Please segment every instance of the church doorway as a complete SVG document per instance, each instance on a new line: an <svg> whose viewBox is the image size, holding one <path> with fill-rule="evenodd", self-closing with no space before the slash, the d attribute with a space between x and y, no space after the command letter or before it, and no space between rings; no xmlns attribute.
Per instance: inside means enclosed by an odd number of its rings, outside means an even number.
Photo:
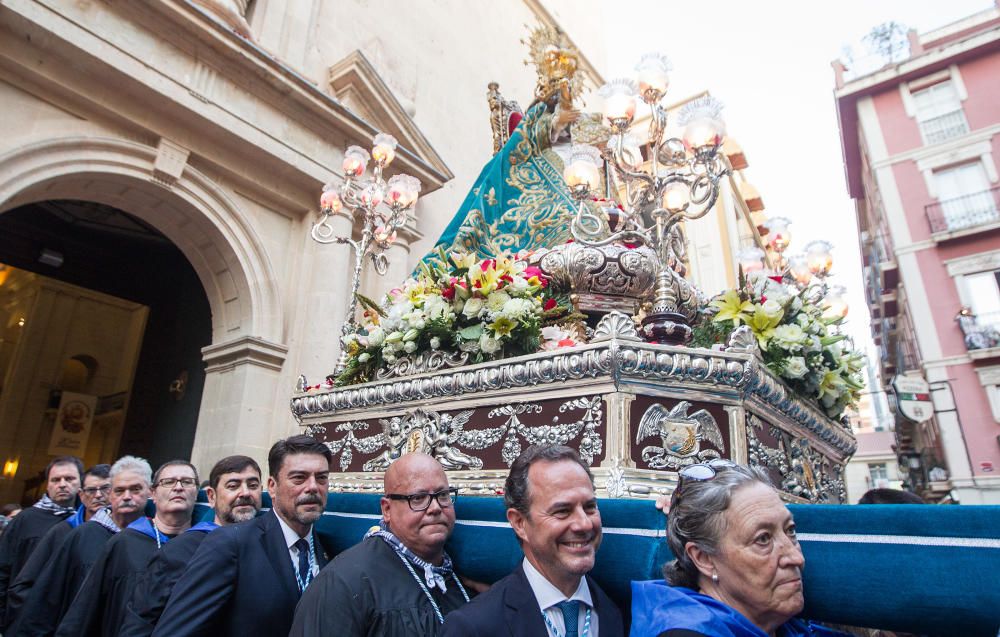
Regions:
<svg viewBox="0 0 1000 637"><path fill-rule="evenodd" d="M4 464L4 479L0 480L0 502L31 502L42 489L41 472L53 455L78 454L89 465L130 454L148 458L153 466L173 458L191 458L205 378L202 348L212 344L213 328L211 307L202 282L184 253L152 225L114 206L76 199L53 199L24 204L0 214L0 459Z"/></svg>

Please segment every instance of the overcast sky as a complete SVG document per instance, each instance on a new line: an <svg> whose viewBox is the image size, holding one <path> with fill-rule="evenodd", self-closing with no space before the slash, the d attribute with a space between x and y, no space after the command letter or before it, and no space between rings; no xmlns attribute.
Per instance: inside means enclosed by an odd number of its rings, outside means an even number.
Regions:
<svg viewBox="0 0 1000 637"><path fill-rule="evenodd" d="M844 46L854 42L861 55L860 39L876 25L892 20L923 33L993 6L992 0L842 0L830 3L785 0L690 2L635 0L625 3L609 0L603 10L609 36L607 79L629 75L642 52L661 51L671 58L674 67L667 102L676 101L705 89L723 101L728 132L741 143L750 164L744 175L761 192L768 216L785 216L793 221L791 253L799 251L810 240L821 237L834 242L834 281L848 288L850 306L848 329L862 348L870 342L853 205L847 194L833 95L834 78L830 62L840 56Z"/></svg>

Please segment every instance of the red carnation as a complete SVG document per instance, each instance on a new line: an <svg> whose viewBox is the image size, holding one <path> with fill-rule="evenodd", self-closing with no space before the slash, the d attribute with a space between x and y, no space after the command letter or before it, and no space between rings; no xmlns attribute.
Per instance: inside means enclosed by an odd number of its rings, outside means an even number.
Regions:
<svg viewBox="0 0 1000 637"><path fill-rule="evenodd" d="M546 301L543 307L544 311L549 311L555 309L558 305L555 299L549 297Z"/></svg>

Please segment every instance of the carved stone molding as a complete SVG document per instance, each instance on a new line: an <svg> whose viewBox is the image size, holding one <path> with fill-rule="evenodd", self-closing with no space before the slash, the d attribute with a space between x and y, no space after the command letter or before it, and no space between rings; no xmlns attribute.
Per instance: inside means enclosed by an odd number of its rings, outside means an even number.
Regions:
<svg viewBox="0 0 1000 637"><path fill-rule="evenodd" d="M288 351L287 346L270 342L254 337L244 337L208 346L202 349L203 360L206 364L206 373L212 373L226 370L245 364L253 365L276 371L280 371Z"/></svg>

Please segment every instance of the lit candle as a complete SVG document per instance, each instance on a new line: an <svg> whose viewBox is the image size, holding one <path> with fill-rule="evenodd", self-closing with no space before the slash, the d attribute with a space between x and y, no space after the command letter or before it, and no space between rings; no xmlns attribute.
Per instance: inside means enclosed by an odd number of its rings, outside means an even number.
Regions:
<svg viewBox="0 0 1000 637"><path fill-rule="evenodd" d="M369 208L377 207L383 200L383 193L376 183L369 183L360 191L360 199L363 205Z"/></svg>
<svg viewBox="0 0 1000 637"><path fill-rule="evenodd" d="M786 249L790 242L790 232L789 230L790 220L784 217L773 217L765 222L764 226L768 229L768 243L773 250L780 254Z"/></svg>
<svg viewBox="0 0 1000 637"><path fill-rule="evenodd" d="M395 208L402 208L408 205L410 195L410 191L407 175L393 175L387 182L387 193L386 200L389 205Z"/></svg>
<svg viewBox="0 0 1000 637"><path fill-rule="evenodd" d="M621 123L627 124L631 122L634 116L636 108L636 98L637 88L635 83L627 79L617 79L602 86L598 94L605 99L605 106L604 113L608 120L614 125Z"/></svg>
<svg viewBox="0 0 1000 637"><path fill-rule="evenodd" d="M823 277L829 274L832 268L832 256L831 251L833 247L831 243L823 240L816 240L809 243L806 247L806 252L809 270L813 275Z"/></svg>
<svg viewBox="0 0 1000 637"><path fill-rule="evenodd" d="M810 271L808 257L804 254L796 254L788 258L788 268L791 275L800 285L804 286L808 285L812 278L812 272Z"/></svg>
<svg viewBox="0 0 1000 637"><path fill-rule="evenodd" d="M678 117L678 123L685 128L682 135L683 141L688 150L698 154L709 152L714 154L718 149L725 135L725 125L721 119L722 103L713 97L708 95L693 100L682 107Z"/></svg>
<svg viewBox="0 0 1000 637"><path fill-rule="evenodd" d="M849 307L844 297L847 289L840 285L831 287L823 302L824 312L824 317L840 319L845 318L849 311Z"/></svg>
<svg viewBox="0 0 1000 637"><path fill-rule="evenodd" d="M373 144L372 157L384 167L393 161L398 143L396 139L392 136L384 133L379 133L374 137Z"/></svg>
<svg viewBox="0 0 1000 637"><path fill-rule="evenodd" d="M374 238L376 242L385 247L394 242L397 236L396 231L384 226L378 226L374 231Z"/></svg>

